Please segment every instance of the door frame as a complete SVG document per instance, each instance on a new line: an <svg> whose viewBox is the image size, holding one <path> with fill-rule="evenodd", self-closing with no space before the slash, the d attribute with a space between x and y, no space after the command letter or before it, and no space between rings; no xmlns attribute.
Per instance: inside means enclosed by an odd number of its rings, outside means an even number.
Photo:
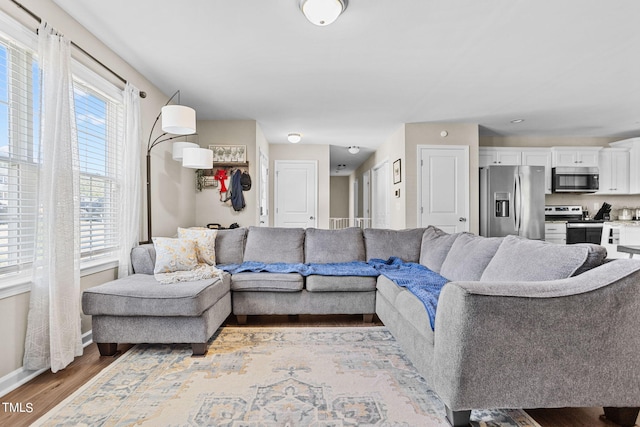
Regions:
<svg viewBox="0 0 640 427"><path fill-rule="evenodd" d="M315 185L313 189L314 207L314 211L313 215L314 219L314 223L311 227L318 227L318 210L319 206L318 195L318 188L319 184L318 179L318 160L275 160L274 164L274 226L278 226L279 221L278 220L280 214L278 207L278 195L279 165L286 164L313 165L314 169L314 175Z"/></svg>
<svg viewBox="0 0 640 427"><path fill-rule="evenodd" d="M470 172L469 168L470 160L470 150L468 145L440 145L418 144L416 149L417 191L416 199L417 205L417 227L425 227L426 225L422 224L422 188L421 169L422 165L421 150L426 149L443 149L460 150L464 152L465 156L465 163L463 166L467 172L467 180L464 191L465 191L466 206L465 217L467 218L466 225L466 231L469 231L470 227L470 221L469 217L470 209Z"/></svg>
<svg viewBox="0 0 640 427"><path fill-rule="evenodd" d="M270 224L269 199L269 183L270 179L269 166L269 159L260 146L259 150L258 179L258 226L263 227L268 227ZM262 201L263 191L266 199L265 214L261 212L263 199ZM266 166L266 182L262 183L262 168Z"/></svg>

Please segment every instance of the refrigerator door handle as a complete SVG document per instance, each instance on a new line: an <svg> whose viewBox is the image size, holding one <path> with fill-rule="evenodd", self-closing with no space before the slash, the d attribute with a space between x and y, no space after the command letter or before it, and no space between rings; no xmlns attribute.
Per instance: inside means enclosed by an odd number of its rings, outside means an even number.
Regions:
<svg viewBox="0 0 640 427"><path fill-rule="evenodd" d="M515 175L514 192L514 223L516 231L520 234L520 231L522 223L522 186L521 177L520 173Z"/></svg>

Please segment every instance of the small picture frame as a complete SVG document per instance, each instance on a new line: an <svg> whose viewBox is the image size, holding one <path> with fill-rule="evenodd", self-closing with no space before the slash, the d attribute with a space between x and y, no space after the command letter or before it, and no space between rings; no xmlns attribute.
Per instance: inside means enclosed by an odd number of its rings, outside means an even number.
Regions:
<svg viewBox="0 0 640 427"><path fill-rule="evenodd" d="M246 145L209 145L209 149L213 151L213 163L245 163L246 161L247 150Z"/></svg>
<svg viewBox="0 0 640 427"><path fill-rule="evenodd" d="M397 160L393 162L393 184L397 184L401 182L401 159L397 159Z"/></svg>

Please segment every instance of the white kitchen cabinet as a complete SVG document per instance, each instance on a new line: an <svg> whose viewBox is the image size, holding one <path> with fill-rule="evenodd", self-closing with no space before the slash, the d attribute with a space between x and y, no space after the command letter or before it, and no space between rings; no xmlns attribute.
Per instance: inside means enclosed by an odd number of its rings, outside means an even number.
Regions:
<svg viewBox="0 0 640 427"><path fill-rule="evenodd" d="M541 149L533 148L523 148L521 154L522 165L537 166L545 166L545 194L552 194L552 156L550 148L539 148Z"/></svg>
<svg viewBox="0 0 640 427"><path fill-rule="evenodd" d="M630 176L630 154L627 149L617 148L603 148L599 154L599 190L596 194L629 194Z"/></svg>
<svg viewBox="0 0 640 427"><path fill-rule="evenodd" d="M566 223L554 222L545 222L545 241L553 243L562 244L566 244Z"/></svg>
<svg viewBox="0 0 640 427"><path fill-rule="evenodd" d="M599 159L599 151L603 148L599 147L552 147L552 167L598 167Z"/></svg>
<svg viewBox="0 0 640 427"><path fill-rule="evenodd" d="M491 165L521 165L521 152L519 149L499 147L479 147L479 167L485 167Z"/></svg>
<svg viewBox="0 0 640 427"><path fill-rule="evenodd" d="M611 143L609 144L613 147L620 148L625 148L629 150L629 155L630 159L629 162L630 166L629 171L629 194L640 194L640 138L631 138L624 140Z"/></svg>

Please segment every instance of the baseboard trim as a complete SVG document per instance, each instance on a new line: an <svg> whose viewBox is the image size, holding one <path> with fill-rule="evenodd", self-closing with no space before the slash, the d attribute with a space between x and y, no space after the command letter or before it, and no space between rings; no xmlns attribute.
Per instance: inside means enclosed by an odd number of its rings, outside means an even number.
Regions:
<svg viewBox="0 0 640 427"><path fill-rule="evenodd" d="M39 375L49 370L49 368L45 368L37 371L27 370L23 367L21 367L1 378L0 379L0 397L2 397L26 383L37 377ZM85 348L92 343L92 332L91 330L82 335L83 348Z"/></svg>

